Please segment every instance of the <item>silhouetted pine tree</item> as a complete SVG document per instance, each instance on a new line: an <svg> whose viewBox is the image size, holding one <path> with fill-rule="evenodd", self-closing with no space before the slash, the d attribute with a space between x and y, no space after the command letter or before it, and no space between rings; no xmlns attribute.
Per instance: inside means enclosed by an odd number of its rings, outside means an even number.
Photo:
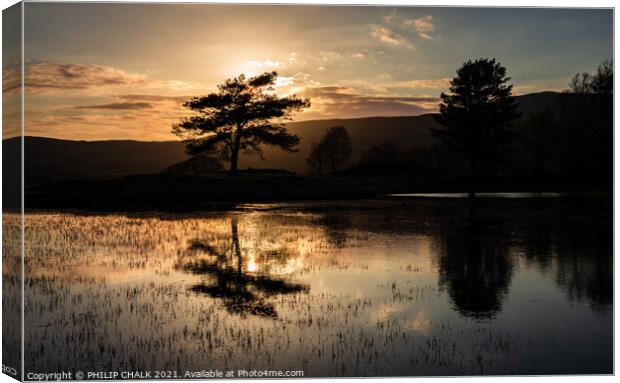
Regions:
<svg viewBox="0 0 620 383"><path fill-rule="evenodd" d="M277 72L271 72L247 79L243 75L226 81L218 87L218 92L202 97L194 98L183 105L199 113L196 117L185 118L173 127L173 133L185 140L188 154L216 154L222 159L230 162L230 173L235 174L237 170L239 151L261 153L260 146L264 144L277 146L288 151L297 151L296 147L300 140L298 136L288 133L282 121L290 118L291 113L310 106L310 99L300 99L295 96L279 97L272 92L277 76Z"/></svg>
<svg viewBox="0 0 620 383"><path fill-rule="evenodd" d="M506 69L494 60L482 58L474 61L467 61L457 70L457 74L450 83L449 94L441 94L440 114L435 117L441 128L431 128L432 134L441 140L445 145L461 154L468 160L470 174L474 180L483 166L488 165L491 161L498 162L504 160L514 137L512 129L512 121L520 116L512 91L512 85L507 83L510 79L506 74Z"/></svg>

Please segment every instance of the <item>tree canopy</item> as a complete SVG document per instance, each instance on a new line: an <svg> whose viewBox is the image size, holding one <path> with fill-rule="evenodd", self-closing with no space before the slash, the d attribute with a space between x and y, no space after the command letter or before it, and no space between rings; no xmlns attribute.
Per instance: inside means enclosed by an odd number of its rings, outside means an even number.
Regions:
<svg viewBox="0 0 620 383"><path fill-rule="evenodd" d="M186 141L186 149L189 155L203 154L216 155L221 159L230 162L230 171L234 174L237 170L239 153L256 153L262 156L261 145L273 145L288 151L297 151L296 147L300 141L299 137L288 132L282 121L291 120L291 113L310 107L310 100L291 96L280 97L273 92L277 76L277 72L267 72L258 76L247 79L243 74L235 78L227 80L218 87L218 92L202 97L195 97L183 105L199 114L182 120L173 126L172 132Z"/></svg>
<svg viewBox="0 0 620 383"><path fill-rule="evenodd" d="M571 93L578 94L603 95L609 95L613 94L613 61L607 60L600 64L596 71L593 75L586 72L576 74L571 80L569 85Z"/></svg>
<svg viewBox="0 0 620 383"><path fill-rule="evenodd" d="M440 139L445 145L465 156L469 162L470 174L475 177L482 165L486 165L490 162L503 160L514 137L512 130L512 121L520 116L512 91L512 87L506 69L493 59L482 58L473 61L469 60L460 67L451 82L448 94L441 93L440 114L435 117L441 127L431 129L433 135Z"/></svg>

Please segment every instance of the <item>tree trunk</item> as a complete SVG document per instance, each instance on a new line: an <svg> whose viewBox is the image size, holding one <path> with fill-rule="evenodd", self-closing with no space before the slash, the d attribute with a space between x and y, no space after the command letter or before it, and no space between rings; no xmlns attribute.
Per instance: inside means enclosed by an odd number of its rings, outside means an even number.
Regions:
<svg viewBox="0 0 620 383"><path fill-rule="evenodd" d="M233 138L231 158L230 173L232 176L237 174L239 152L240 148L241 134L242 127L240 125L236 130Z"/></svg>
<svg viewBox="0 0 620 383"><path fill-rule="evenodd" d="M237 174L238 160L238 148L233 147L233 150L231 155L230 172L231 175L235 175Z"/></svg>
<svg viewBox="0 0 620 383"><path fill-rule="evenodd" d="M243 270L242 271L242 267L243 261L240 246L238 233L237 222L237 217L232 216L231 221L231 235L232 239L233 251L237 259L238 274L241 275Z"/></svg>

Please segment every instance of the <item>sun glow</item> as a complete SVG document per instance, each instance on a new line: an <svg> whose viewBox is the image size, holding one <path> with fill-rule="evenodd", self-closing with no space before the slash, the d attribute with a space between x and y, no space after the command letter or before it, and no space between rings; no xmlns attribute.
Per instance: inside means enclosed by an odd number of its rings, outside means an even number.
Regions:
<svg viewBox="0 0 620 383"><path fill-rule="evenodd" d="M247 271L253 273L257 271L258 267L258 266L253 256L250 256L250 257L247 264Z"/></svg>

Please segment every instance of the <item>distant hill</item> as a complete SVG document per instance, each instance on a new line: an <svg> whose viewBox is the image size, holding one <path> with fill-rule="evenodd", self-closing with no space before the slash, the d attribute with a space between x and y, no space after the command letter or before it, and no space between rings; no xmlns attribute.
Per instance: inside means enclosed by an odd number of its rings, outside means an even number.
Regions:
<svg viewBox="0 0 620 383"><path fill-rule="evenodd" d="M518 96L516 98L520 106L521 111L523 111L525 115L533 113L538 113L544 110L545 108L549 108L554 111L559 112L561 107L560 93L556 92L546 91L544 92L534 93Z"/></svg>
<svg viewBox="0 0 620 383"><path fill-rule="evenodd" d="M37 137L26 137L24 145L24 157L26 172L26 183L58 178L66 179L79 178L100 178L115 177L136 174L158 173L172 164L177 163L186 159L183 144L177 141L157 142L146 142L126 140L86 141L76 141ZM15 138L2 142L6 146L19 145L19 139Z"/></svg>
<svg viewBox="0 0 620 383"><path fill-rule="evenodd" d="M26 182L30 183L57 178L104 178L128 175L160 173L172 165L187 160L183 145L180 141L148 142L126 140L76 141L37 137L26 137L25 142ZM329 127L342 125L346 127L351 137L353 149L352 162L358 161L365 149L386 139L393 141L400 150L410 150L428 146L436 142L428 130L437 124L430 114L417 116L395 117L378 117L347 119L334 119L294 122L287 124L289 131L302 137L298 152L291 153L270 147L264 147L264 162L257 156L243 156L240 160L240 168L280 168L303 173L306 169L305 160L309 154L312 143L318 141ZM525 115L538 112L548 106L553 109L559 109L559 94L552 92L540 92L516 97ZM19 145L19 139L10 139L2 141L6 148Z"/></svg>

